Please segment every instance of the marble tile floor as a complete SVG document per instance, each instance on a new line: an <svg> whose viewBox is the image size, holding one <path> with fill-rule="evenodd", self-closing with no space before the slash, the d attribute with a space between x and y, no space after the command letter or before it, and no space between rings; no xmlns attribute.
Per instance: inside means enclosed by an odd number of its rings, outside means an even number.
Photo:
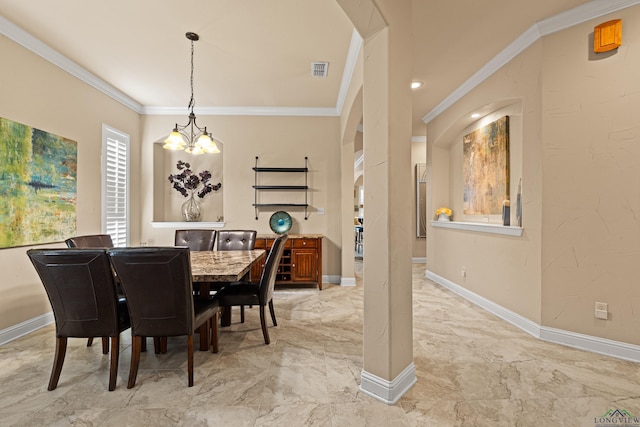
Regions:
<svg viewBox="0 0 640 427"><path fill-rule="evenodd" d="M49 326L0 347L0 426L215 426L503 426L596 426L594 418L611 409L624 409L636 416L640 415L640 365L545 342L536 339L424 278L425 265L413 265L414 309L414 361L419 382L392 407L362 394L358 389L362 364L363 291L359 273L363 264L357 263L357 287L326 285L322 292L309 288L278 290L274 298L279 327L270 328L272 344L263 345L257 309L247 309L247 321L240 325L237 311L230 328L221 328L220 353L200 352L195 353L195 386L189 389L186 384L186 340L172 337L167 355L143 354L135 389L126 389L130 351L128 331L123 332L117 390L108 393L108 357L101 354L99 343L87 349L85 339L71 339L57 390L46 391L54 350L54 326Z"/></svg>

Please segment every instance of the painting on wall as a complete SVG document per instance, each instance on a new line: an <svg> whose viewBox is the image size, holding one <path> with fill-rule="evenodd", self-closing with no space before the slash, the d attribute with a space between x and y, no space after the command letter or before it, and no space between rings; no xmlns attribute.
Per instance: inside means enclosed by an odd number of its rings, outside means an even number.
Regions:
<svg viewBox="0 0 640 427"><path fill-rule="evenodd" d="M62 241L76 233L76 188L77 166L77 142L0 117L0 197L3 201L0 205L0 248L22 246Z"/></svg>
<svg viewBox="0 0 640 427"><path fill-rule="evenodd" d="M509 196L509 117L505 116L468 134L463 137L463 170L464 198L463 213L470 215L482 215L501 214L503 203Z"/></svg>

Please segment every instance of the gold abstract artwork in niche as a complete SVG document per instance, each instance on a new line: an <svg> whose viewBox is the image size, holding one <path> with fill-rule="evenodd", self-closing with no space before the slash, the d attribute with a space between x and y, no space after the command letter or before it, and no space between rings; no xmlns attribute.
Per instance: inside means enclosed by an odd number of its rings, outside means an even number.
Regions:
<svg viewBox="0 0 640 427"><path fill-rule="evenodd" d="M505 116L468 134L463 137L463 166L464 198L463 213L470 215L480 215L501 214L503 203L509 196L509 117Z"/></svg>

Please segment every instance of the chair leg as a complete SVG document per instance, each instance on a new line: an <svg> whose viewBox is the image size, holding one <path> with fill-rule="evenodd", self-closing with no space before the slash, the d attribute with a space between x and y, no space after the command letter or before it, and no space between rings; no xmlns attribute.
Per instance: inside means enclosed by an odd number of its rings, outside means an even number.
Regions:
<svg viewBox="0 0 640 427"><path fill-rule="evenodd" d="M188 335L187 339L188 349L188 387L192 387L194 382L194 378L193 366L194 362L193 353L193 335Z"/></svg>
<svg viewBox="0 0 640 427"><path fill-rule="evenodd" d="M141 344L142 342L140 349L141 347L141 352L146 352L147 350L147 341L145 336L142 336L141 339Z"/></svg>
<svg viewBox="0 0 640 427"><path fill-rule="evenodd" d="M140 358L140 354L142 342L143 337L139 336L133 336L132 339L131 360L129 376L127 388L130 389L134 387L135 385L137 374Z"/></svg>
<svg viewBox="0 0 640 427"><path fill-rule="evenodd" d="M211 319L211 337L212 349L212 353L218 353L219 349L219 314L217 311Z"/></svg>
<svg viewBox="0 0 640 427"><path fill-rule="evenodd" d="M261 325L265 342L266 345L270 344L270 339L269 334L266 323L265 311L265 307L264 305L260 305L260 315Z"/></svg>
<svg viewBox="0 0 640 427"><path fill-rule="evenodd" d="M102 337L102 353L104 354L108 354L109 348L109 337Z"/></svg>
<svg viewBox="0 0 640 427"><path fill-rule="evenodd" d="M240 307L241 323L244 323L245 321L245 309L244 305L241 305Z"/></svg>
<svg viewBox="0 0 640 427"><path fill-rule="evenodd" d="M93 337L89 337L91 338L88 338L87 343L87 347L91 347L93 343Z"/></svg>
<svg viewBox="0 0 640 427"><path fill-rule="evenodd" d="M56 347L53 366L48 387L48 391L54 390L57 386L61 371L64 361L66 352L67 342L67 337L57 337L56 340Z"/></svg>
<svg viewBox="0 0 640 427"><path fill-rule="evenodd" d="M117 336L111 337L111 349L110 362L109 385L109 391L115 390L117 378L117 373L119 357L119 352L120 338L118 334Z"/></svg>
<svg viewBox="0 0 640 427"><path fill-rule="evenodd" d="M274 326L277 326L277 323L274 309L273 302L271 299L268 304L269 304L269 308L271 316Z"/></svg>
<svg viewBox="0 0 640 427"><path fill-rule="evenodd" d="M210 337L210 325L208 320L205 324L201 325L199 329L199 333L200 351L208 351L210 344L209 335Z"/></svg>
<svg viewBox="0 0 640 427"><path fill-rule="evenodd" d="M221 326L225 327L226 326L230 326L231 322L231 306L224 306L226 307L222 307L222 315Z"/></svg>
<svg viewBox="0 0 640 427"><path fill-rule="evenodd" d="M153 337L154 347L154 354L160 354L161 350L161 346L160 337Z"/></svg>

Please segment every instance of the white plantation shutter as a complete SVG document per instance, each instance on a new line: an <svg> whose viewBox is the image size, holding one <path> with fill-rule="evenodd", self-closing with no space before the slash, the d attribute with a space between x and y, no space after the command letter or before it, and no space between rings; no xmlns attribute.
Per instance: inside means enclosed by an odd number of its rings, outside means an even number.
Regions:
<svg viewBox="0 0 640 427"><path fill-rule="evenodd" d="M103 153L102 157L103 165L102 206L102 232L111 235L114 246L119 247L127 246L129 241L129 135L120 132L103 124Z"/></svg>

